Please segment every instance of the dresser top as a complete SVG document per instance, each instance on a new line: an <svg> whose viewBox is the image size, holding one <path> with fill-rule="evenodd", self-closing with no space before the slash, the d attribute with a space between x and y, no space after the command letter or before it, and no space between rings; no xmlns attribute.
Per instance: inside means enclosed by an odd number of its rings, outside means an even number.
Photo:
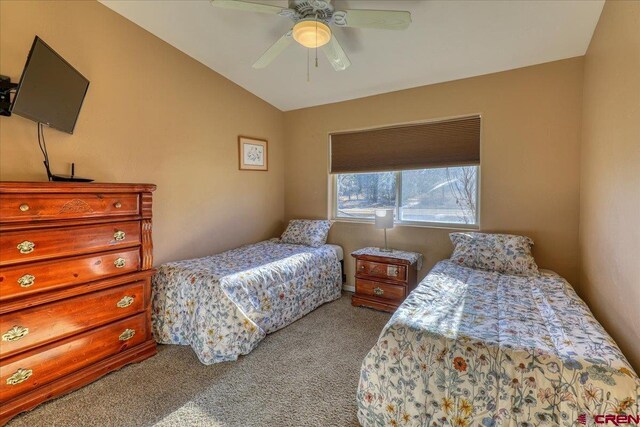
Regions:
<svg viewBox="0 0 640 427"><path fill-rule="evenodd" d="M152 184L124 183L101 183L61 182L23 182L0 181L0 193L76 193L128 193L151 192L156 189L156 185Z"/></svg>

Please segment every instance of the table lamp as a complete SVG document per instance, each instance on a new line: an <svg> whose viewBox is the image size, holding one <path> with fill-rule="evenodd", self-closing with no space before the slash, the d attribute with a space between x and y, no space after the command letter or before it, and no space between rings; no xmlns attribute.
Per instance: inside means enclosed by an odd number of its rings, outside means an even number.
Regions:
<svg viewBox="0 0 640 427"><path fill-rule="evenodd" d="M387 243L387 229L390 229L394 227L394 215L393 210L375 210L375 227L378 229L384 229L385 245L383 249L381 247L381 251L386 252L392 252L393 250L388 248Z"/></svg>

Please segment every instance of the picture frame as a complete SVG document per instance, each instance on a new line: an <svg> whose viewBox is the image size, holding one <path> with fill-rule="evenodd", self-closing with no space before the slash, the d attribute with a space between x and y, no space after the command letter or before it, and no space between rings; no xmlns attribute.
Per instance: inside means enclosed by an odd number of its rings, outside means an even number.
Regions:
<svg viewBox="0 0 640 427"><path fill-rule="evenodd" d="M243 136L238 136L239 168L241 170L264 171L268 171L268 141L265 139Z"/></svg>

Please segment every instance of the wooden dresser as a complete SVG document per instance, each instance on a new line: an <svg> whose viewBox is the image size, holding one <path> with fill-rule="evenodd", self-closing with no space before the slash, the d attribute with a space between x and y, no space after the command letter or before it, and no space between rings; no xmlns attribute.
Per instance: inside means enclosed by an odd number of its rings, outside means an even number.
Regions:
<svg viewBox="0 0 640 427"><path fill-rule="evenodd" d="M366 254L352 255L356 259L355 293L352 297L352 306L363 306L393 313L409 294L417 286L417 272L414 264L404 259L394 258L392 252L387 256Z"/></svg>
<svg viewBox="0 0 640 427"><path fill-rule="evenodd" d="M10 418L47 400L79 388L128 363L140 361L157 353L150 329L150 306L152 266L152 193L156 186L147 184L55 183L0 182L0 424L6 423Z"/></svg>

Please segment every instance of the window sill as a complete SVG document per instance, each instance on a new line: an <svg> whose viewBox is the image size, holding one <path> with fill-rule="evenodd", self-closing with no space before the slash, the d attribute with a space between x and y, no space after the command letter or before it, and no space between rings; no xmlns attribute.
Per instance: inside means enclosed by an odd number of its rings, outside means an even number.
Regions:
<svg viewBox="0 0 640 427"><path fill-rule="evenodd" d="M477 224L470 225L465 224L443 223L419 222L413 222L403 221L403 222L394 222L394 228L404 227L419 228L428 228L452 230L473 230L477 231L481 227ZM374 225L375 221L361 218L357 219L341 218L331 218L331 221L342 223L361 224Z"/></svg>

